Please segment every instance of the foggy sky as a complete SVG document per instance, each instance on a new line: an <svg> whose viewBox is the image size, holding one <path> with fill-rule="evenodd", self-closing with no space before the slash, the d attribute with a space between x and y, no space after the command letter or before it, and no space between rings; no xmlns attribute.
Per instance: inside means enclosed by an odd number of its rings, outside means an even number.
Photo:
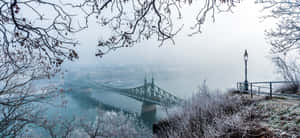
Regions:
<svg viewBox="0 0 300 138"><path fill-rule="evenodd" d="M79 61L71 64L83 66L89 66L107 64L141 65L145 66L150 65L159 65L162 67L171 65L175 65L184 68L184 72L192 72L194 77L198 77L197 80L207 80L208 85L217 88L226 88L235 87L236 81L243 81L244 77L244 68L243 53L246 48L249 54L249 81L281 80L274 73L273 65L269 57L269 50L271 47L267 42L265 38L264 31L273 26L274 22L270 21L259 22L263 20L259 18L264 14L259 11L262 9L261 5L254 4L254 1L243 1L233 9L234 13L224 13L216 14L216 20L214 24L210 18L208 18L202 29L203 33L190 37L186 35L190 33L189 27L193 25L194 19L198 5L189 6L183 9L183 18L184 28L175 39L175 45L168 43L158 48L158 43L154 40L145 41L136 45L132 48L123 48L112 52L100 59L94 56L97 42L106 32L91 24L90 28L77 35L81 44L78 48L80 57Z"/></svg>

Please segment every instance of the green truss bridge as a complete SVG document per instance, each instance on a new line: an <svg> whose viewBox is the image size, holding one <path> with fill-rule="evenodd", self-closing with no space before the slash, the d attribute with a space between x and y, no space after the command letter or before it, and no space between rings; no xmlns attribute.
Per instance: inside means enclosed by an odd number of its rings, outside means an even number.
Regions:
<svg viewBox="0 0 300 138"><path fill-rule="evenodd" d="M170 107L181 103L185 100L183 100L161 88L154 83L154 78L152 78L151 82L147 82L146 77L143 85L137 87L131 88L116 88L114 87L96 83L88 80L84 80L84 83L79 81L81 83L72 84L74 83L65 83L65 85L72 88L76 88L80 87L81 88L91 88L102 89L104 88L112 90L111 92L114 92L119 94L125 96L132 98L143 103L141 109L142 109L141 113L154 112L156 112L156 105L158 105L164 107ZM83 85L83 84L87 84L88 85Z"/></svg>
<svg viewBox="0 0 300 138"><path fill-rule="evenodd" d="M144 103L152 104L164 106L170 106L178 104L182 102L183 100L181 99L161 88L154 83L154 79L152 77L152 80L149 84L145 78L144 83L144 84L140 86L132 88L124 89L120 88L116 88L108 86L103 86L105 87L113 90L121 95L123 95L134 99L140 101Z"/></svg>
<svg viewBox="0 0 300 138"><path fill-rule="evenodd" d="M142 102L141 114L144 115L149 114L156 113L156 105L159 105L165 107L170 107L176 105L177 105L183 102L183 100L170 93L156 85L154 82L154 78L152 78L152 82L148 83L145 77L144 84L142 85L137 87L124 89L120 88L116 88L108 86L103 86L105 87L113 90L121 95L123 95L134 99Z"/></svg>

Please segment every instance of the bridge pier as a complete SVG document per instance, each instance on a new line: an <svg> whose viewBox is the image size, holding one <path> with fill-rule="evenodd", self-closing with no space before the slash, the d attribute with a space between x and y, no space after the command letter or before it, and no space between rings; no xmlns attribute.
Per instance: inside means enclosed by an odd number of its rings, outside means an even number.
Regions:
<svg viewBox="0 0 300 138"><path fill-rule="evenodd" d="M147 102L144 101L142 105L141 111L141 115L146 114L152 113L156 113L156 104L151 103Z"/></svg>
<svg viewBox="0 0 300 138"><path fill-rule="evenodd" d="M146 124L150 123L150 125L152 125L151 123L155 122L157 121L156 114L157 108L156 110L156 105L152 103L146 102L144 101L142 105L141 112L141 116L143 120L144 120Z"/></svg>

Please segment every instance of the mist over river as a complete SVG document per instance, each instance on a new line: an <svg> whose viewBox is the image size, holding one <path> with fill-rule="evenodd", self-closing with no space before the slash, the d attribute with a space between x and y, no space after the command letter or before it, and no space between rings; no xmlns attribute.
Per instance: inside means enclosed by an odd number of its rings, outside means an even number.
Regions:
<svg viewBox="0 0 300 138"><path fill-rule="evenodd" d="M60 108L49 106L49 118L56 118L58 115L69 119L74 117L79 118L83 118L89 120L94 120L98 114L98 110L105 111L114 111L118 112L122 111L126 114L134 115L135 116L149 127L154 123L166 116L165 110L161 107L157 105L157 110L155 114L141 116L142 105L143 103L132 98L121 95L116 91L103 86L108 86L118 88L131 88L143 85L145 76L149 83L153 77L156 85L178 97L184 99L189 97L196 91L197 87L203 80L200 73L184 72L184 68L176 67L170 67L166 68L156 67L150 73L149 69L142 66L129 66L121 65L115 66L104 66L82 67L84 66L76 67L69 67L69 69L64 70L64 74L62 78L58 77L51 81L60 83L60 87L64 89L63 95L56 98L51 102L58 103L64 103L64 106Z"/></svg>
<svg viewBox="0 0 300 138"><path fill-rule="evenodd" d="M63 77L58 77L52 81L60 83L60 87L64 89L63 100L59 98L53 101L57 103L64 101L67 101L63 108L49 107L49 116L54 117L58 115L69 119L73 117L80 118L84 118L90 120L94 120L98 114L99 108L103 111L114 111L118 112L121 111L135 116L150 128L153 123L158 121L166 116L165 110L158 106L155 115L145 116L141 117L142 102L136 100L119 94L116 91L103 86L108 86L118 88L132 88L143 85L145 76L149 83L154 76L154 84L165 90L180 98L185 99L189 98L197 91L197 87L205 80L207 85L212 89L218 89L224 92L229 88L233 88L236 86L236 82L241 80L244 78L234 79L221 71L211 70L205 70L206 68L202 71L198 68L174 65L147 65L149 66L141 65L124 65L122 64L85 66L76 64L67 66L63 71Z"/></svg>

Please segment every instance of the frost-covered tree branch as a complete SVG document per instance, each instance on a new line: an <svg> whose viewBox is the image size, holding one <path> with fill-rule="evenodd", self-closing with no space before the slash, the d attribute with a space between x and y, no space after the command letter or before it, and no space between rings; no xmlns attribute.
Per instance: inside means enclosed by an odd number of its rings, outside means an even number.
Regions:
<svg viewBox="0 0 300 138"><path fill-rule="evenodd" d="M264 10L269 12L268 16L264 16L265 19L274 19L278 21L275 28L271 29L266 32L267 39L269 40L272 47L271 51L274 57L273 60L277 68L278 73L286 80L293 82L289 86L297 91L299 84L298 79L299 81L299 65L297 64L297 60L293 60L288 56L295 54L295 50L299 51L300 47L300 4L298 0L291 1L289 0L257 0L256 2L264 6Z"/></svg>
<svg viewBox="0 0 300 138"><path fill-rule="evenodd" d="M175 22L183 18L181 12L183 6L187 5L191 5L197 2L190 0L136 0L128 1L106 0L100 0L95 4L91 4L98 20L98 23L103 26L109 26L112 30L112 34L106 39L98 41L99 50L96 56L101 56L112 50L124 47L131 47L140 42L152 38L160 42L160 46L164 44L164 42L169 41L175 43L174 37L179 31L183 29L183 24L176 27ZM192 29L192 34L200 33L202 24L203 24L208 16L210 16L214 19L215 12L230 11L233 6L240 1L230 0L205 0L198 11L198 13L195 18L195 25L191 27ZM111 10L109 14L107 10ZM224 10L224 6L226 7Z"/></svg>
<svg viewBox="0 0 300 138"><path fill-rule="evenodd" d="M300 16L299 18L300 12L300 4L298 0L293 1L287 0L257 0L257 3L260 3L264 5L264 10L270 11L269 15L265 16L265 18L274 18L278 20L277 26L273 29L266 32L267 36L272 46L272 52L275 53L282 53L290 51L290 50L299 49L300 41Z"/></svg>
<svg viewBox="0 0 300 138"><path fill-rule="evenodd" d="M287 84L286 84L279 89L282 92L288 93L289 92L294 93L298 91L300 87L299 79L300 73L300 67L297 59L293 59L289 57L285 56L278 56L274 58L273 59L273 63L274 61L276 68L277 66L277 72L282 76L284 80L289 81L291 82Z"/></svg>
<svg viewBox="0 0 300 138"><path fill-rule="evenodd" d="M106 112L100 111L98 115L95 120L96 121L89 121L83 120L79 121L81 122L79 126L81 132L79 133L86 135L87 135L92 138L95 137L151 137L152 135L151 131L142 124L139 123L137 119L133 116L130 116L125 114L121 112L118 113L114 112Z"/></svg>

